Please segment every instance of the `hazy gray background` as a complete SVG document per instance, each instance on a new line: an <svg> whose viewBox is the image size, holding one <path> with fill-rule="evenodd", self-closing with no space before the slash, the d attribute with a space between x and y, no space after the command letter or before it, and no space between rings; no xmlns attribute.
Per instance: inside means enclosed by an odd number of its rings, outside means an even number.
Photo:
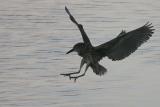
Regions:
<svg viewBox="0 0 160 107"><path fill-rule="evenodd" d="M66 0L0 0L0 79L0 106L3 107L98 107L159 107L160 105L160 36L160 0ZM86 76L80 79L75 83L67 78L59 75L61 73L74 72L78 70L80 62L80 57L75 54L68 55L64 54L77 42L82 41L81 36L75 25L70 20L64 10L65 4L69 8L71 12L79 22L83 24L85 29L93 44L98 45L111 39L117 36L118 33L123 29L129 31L143 25L148 21L152 22L156 30L152 38L129 57L122 61L113 62L106 58L100 62L108 69L108 73L102 77L97 76L89 69Z"/></svg>

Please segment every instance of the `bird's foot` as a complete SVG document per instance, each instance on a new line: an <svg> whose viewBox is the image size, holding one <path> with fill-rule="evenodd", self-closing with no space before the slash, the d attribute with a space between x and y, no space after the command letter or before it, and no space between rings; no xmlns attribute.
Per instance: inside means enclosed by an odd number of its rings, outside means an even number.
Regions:
<svg viewBox="0 0 160 107"><path fill-rule="evenodd" d="M73 74L71 73L67 73L65 74L61 74L59 75L68 76L70 80L74 78L75 77L70 76Z"/></svg>
<svg viewBox="0 0 160 107"><path fill-rule="evenodd" d="M69 76L70 77L72 75L80 73L80 71L76 72L68 73L65 73L59 74L65 76Z"/></svg>
<svg viewBox="0 0 160 107"><path fill-rule="evenodd" d="M65 76L69 76L70 78L71 73L68 73L64 74L59 74Z"/></svg>
<svg viewBox="0 0 160 107"><path fill-rule="evenodd" d="M76 82L76 80L80 77L84 76L85 74L86 73L76 76L71 76L80 72L73 72L75 73L71 73L61 74L59 75L68 76L70 80L73 79L74 79L74 82Z"/></svg>
<svg viewBox="0 0 160 107"><path fill-rule="evenodd" d="M76 82L76 80L80 77L75 77L69 76L70 80L73 79L74 79L74 82Z"/></svg>

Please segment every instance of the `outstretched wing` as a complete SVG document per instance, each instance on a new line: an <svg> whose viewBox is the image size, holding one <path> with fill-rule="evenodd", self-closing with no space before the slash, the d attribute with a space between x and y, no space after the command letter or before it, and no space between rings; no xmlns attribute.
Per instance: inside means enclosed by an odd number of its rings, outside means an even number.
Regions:
<svg viewBox="0 0 160 107"><path fill-rule="evenodd" d="M92 46L90 41L87 35L84 30L82 25L78 23L75 19L71 14L66 6L65 5L65 9L70 18L71 21L76 24L80 31L84 42L86 45Z"/></svg>
<svg viewBox="0 0 160 107"><path fill-rule="evenodd" d="M106 56L111 59L114 60L119 60L123 59L128 56L135 51L137 51L135 50L145 42L152 36L154 29L151 29L154 27L150 25L152 24L148 22L145 25L135 30L131 31L127 33L124 31L123 31L115 38L110 41L96 47L95 48L96 51L101 58L105 57Z"/></svg>

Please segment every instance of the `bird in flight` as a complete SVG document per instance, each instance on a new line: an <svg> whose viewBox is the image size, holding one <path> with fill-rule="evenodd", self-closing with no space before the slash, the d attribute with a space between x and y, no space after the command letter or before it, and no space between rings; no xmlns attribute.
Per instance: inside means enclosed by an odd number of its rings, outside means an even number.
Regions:
<svg viewBox="0 0 160 107"><path fill-rule="evenodd" d="M65 73L60 75L69 76L70 79L74 79L75 82L76 80L76 79L85 75L88 68L91 67L93 71L96 75L104 75L107 71L107 69L101 65L100 66L99 62L103 57L107 57L113 61L121 60L127 57L132 53L136 51L138 47L139 47L151 37L154 32L153 32L154 30L152 25L153 24L148 22L144 25L143 26L129 32L127 32L123 30L119 33L117 37L109 41L98 46L93 46L90 41L82 25L78 23L67 8L66 6L65 9L70 18L70 19L78 28L79 29L83 39L83 42L78 43L74 45L72 49L67 52L66 54L68 54L74 51L78 53L78 55L82 57L80 67L78 71L79 72ZM85 73L79 74L82 68L85 63L86 65L86 67L84 72ZM75 76L74 74L78 74L80 75Z"/></svg>

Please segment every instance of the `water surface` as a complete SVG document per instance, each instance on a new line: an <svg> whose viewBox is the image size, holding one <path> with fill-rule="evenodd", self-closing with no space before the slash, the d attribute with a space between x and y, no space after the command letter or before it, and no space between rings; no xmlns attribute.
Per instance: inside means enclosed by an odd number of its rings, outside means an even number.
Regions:
<svg viewBox="0 0 160 107"><path fill-rule="evenodd" d="M149 107L153 106L156 107L160 106L159 102L160 96L160 71L159 73L160 65L160 29L160 15L159 13L160 9L160 0L78 0L69 0L65 1L61 0L3 0L0 4L0 88L0 106L3 107L78 107L139 107ZM138 49L134 54L122 61L113 62L106 58L101 61L101 62L108 70L107 74L100 77L94 74L90 68L85 77L80 78L76 83L58 74L63 73L78 71L81 58L75 54L68 55L64 54L77 42L82 41L81 36L77 28L69 19L64 10L65 5L67 6L78 21L83 24L86 31L93 44L96 46L113 38L123 29L129 31L143 25L148 21L152 22L156 30L152 38Z"/></svg>

